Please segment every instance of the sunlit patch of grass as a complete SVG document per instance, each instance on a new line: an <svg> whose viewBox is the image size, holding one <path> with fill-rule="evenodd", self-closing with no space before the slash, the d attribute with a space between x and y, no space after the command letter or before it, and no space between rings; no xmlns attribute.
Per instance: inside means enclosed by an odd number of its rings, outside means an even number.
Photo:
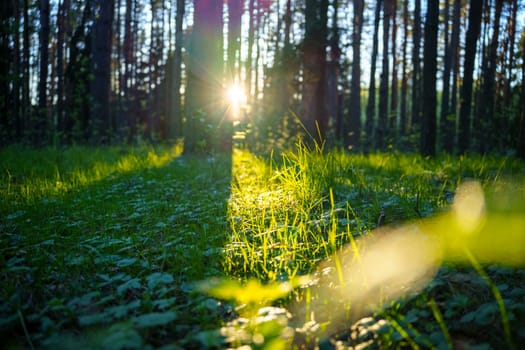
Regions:
<svg viewBox="0 0 525 350"><path fill-rule="evenodd" d="M115 176L143 169L163 166L168 162L181 153L180 147L175 147L156 150L152 147L128 148L116 147L96 148L77 146L59 150L51 148L31 150L16 146L0 149L0 195L4 200L19 203L26 203L51 196L61 195L83 187L111 176Z"/></svg>

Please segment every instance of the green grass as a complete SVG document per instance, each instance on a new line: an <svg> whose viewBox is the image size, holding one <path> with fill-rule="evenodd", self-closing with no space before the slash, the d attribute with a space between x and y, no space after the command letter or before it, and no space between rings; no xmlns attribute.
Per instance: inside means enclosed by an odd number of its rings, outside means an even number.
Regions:
<svg viewBox="0 0 525 350"><path fill-rule="evenodd" d="M272 348L320 344L324 348L370 343L371 348L454 348L462 345L497 348L515 346L525 341L525 274L521 268L496 264L507 243L505 232L524 234L520 227L525 211L525 164L509 157L440 157L433 159L398 152L363 155L336 151L312 152L300 145L294 152L257 156L244 150L204 157L180 156L180 148L84 148L30 150L14 146L0 151L0 338L9 340L5 347L18 348L207 348L249 345L253 348ZM397 231L375 230L378 225L405 230L411 221L441 238L444 258L425 285L415 287L412 293L391 292L398 281L389 281L359 297L344 284L357 260L367 261L367 248L380 245L367 237L395 237ZM482 243L493 234L494 255L483 254L485 248L466 239L455 240L458 230L450 210L457 187L466 180L477 180L485 192L489 233L481 232ZM524 263L521 249L506 250L518 254L504 263ZM404 242L400 249L411 254L414 248ZM368 279L361 290L369 290L372 279ZM455 254L461 249L467 249L465 256Z"/></svg>

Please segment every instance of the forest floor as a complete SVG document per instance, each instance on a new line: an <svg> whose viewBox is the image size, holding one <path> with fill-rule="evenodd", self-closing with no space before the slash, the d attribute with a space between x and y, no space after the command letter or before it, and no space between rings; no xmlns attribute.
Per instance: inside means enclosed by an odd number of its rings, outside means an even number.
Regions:
<svg viewBox="0 0 525 350"><path fill-rule="evenodd" d="M300 348L341 349L425 348L484 349L520 348L525 338L525 164L510 157L439 157L431 159L396 152L365 155L336 152L311 152L300 146L296 151L258 157L244 150L210 156L180 156L180 149L163 147L111 148L73 147L63 150L10 147L0 151L0 337L3 348L104 349L172 349L227 348L277 349Z"/></svg>

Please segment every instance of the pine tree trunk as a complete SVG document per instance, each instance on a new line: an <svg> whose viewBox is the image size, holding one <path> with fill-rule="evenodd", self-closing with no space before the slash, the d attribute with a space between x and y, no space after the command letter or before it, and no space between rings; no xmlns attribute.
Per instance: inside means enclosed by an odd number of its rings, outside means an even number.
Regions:
<svg viewBox="0 0 525 350"><path fill-rule="evenodd" d="M439 0L429 0L424 31L424 50L423 93L423 116L421 128L420 149L421 154L425 156L435 156L436 152L436 107L437 103L436 88L437 62L437 43L438 31L439 9Z"/></svg>
<svg viewBox="0 0 525 350"><path fill-rule="evenodd" d="M111 62L112 32L112 27L114 11L114 0L93 0L94 8L94 20L91 45L92 45L92 69L93 79L90 84L90 95L93 100L90 113L91 130L90 139L90 143L94 145L109 143L111 134L110 126L111 114L110 116Z"/></svg>
<svg viewBox="0 0 525 350"><path fill-rule="evenodd" d="M392 15L391 11L393 2L394 0L385 0L383 3L383 10L384 14L383 23L383 47L382 70L379 91L379 106L378 123L376 131L376 141L379 149L385 149L388 126L388 122L389 108L388 104L389 100L389 91L388 87L389 75L389 53L390 31L390 20Z"/></svg>
<svg viewBox="0 0 525 350"><path fill-rule="evenodd" d="M48 78L49 50L50 20L50 7L49 0L40 0L39 4L40 16L40 42L39 49L40 55L38 93L38 122L34 125L35 129L35 137L34 142L37 146L46 143L47 129L47 100Z"/></svg>
<svg viewBox="0 0 525 350"><path fill-rule="evenodd" d="M360 142L361 124L361 104L360 75L361 67L360 63L361 55L360 56L361 37L363 25L364 0L353 0L354 8L353 26L352 39L352 69L349 108L349 131L348 144L352 147L358 147Z"/></svg>
<svg viewBox="0 0 525 350"><path fill-rule="evenodd" d="M420 124L421 102L421 89L420 56L421 34L421 0L414 0L414 26L412 30L413 36L413 49L412 60L413 64L412 85L412 108L410 128L416 127Z"/></svg>
<svg viewBox="0 0 525 350"><path fill-rule="evenodd" d="M376 4L374 21L373 44L371 57L370 80L369 84L366 117L366 150L369 151L373 148L374 142L374 129L376 109L376 88L375 84L376 66L378 50L378 36L380 16L383 0L378 0Z"/></svg>
<svg viewBox="0 0 525 350"><path fill-rule="evenodd" d="M407 73L407 63L408 29L408 1L403 1L403 33L402 56L402 74L401 91L400 114L400 135L405 136L408 130L407 119L407 94L408 90Z"/></svg>
<svg viewBox="0 0 525 350"><path fill-rule="evenodd" d="M466 36L465 53L463 75L463 83L461 89L461 98L458 143L460 153L464 153L470 148L471 130L470 126L471 120L470 116L472 99L472 90L474 65L476 54L476 47L477 39L479 35L481 26L482 8L482 2L477 0L471 0L470 5L468 27Z"/></svg>

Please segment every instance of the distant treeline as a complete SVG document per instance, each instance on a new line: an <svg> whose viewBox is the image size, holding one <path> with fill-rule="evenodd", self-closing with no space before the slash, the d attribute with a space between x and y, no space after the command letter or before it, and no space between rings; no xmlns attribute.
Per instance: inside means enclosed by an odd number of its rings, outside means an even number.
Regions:
<svg viewBox="0 0 525 350"><path fill-rule="evenodd" d="M427 1L301 0L56 0L10 0L0 2L0 145L23 143L37 146L50 145L158 142L184 140L186 153L231 146L231 134L238 128L246 136L245 144L255 148L285 147L301 137L307 142L367 151L395 148L431 155L438 153L492 152L513 153L525 158L525 33L523 4L517 0L431 0ZM235 82L244 86L248 101L234 117L224 91Z"/></svg>

